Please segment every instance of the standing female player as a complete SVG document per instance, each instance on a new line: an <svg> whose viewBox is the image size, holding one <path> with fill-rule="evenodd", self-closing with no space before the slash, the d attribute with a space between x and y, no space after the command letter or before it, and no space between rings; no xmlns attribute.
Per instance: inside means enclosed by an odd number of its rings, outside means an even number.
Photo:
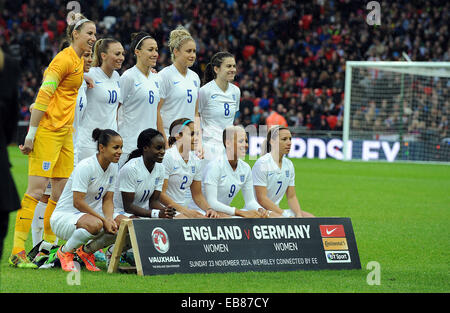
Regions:
<svg viewBox="0 0 450 313"><path fill-rule="evenodd" d="M165 206L160 203L160 194L162 189L164 178L164 167L161 163L163 160L165 152L165 144L164 139L161 133L154 129L150 128L142 131L139 135L137 141L137 149L130 154L127 162L121 167L114 197L116 212L131 217L172 218L175 214L175 210L169 206Z"/></svg>
<svg viewBox="0 0 450 313"><path fill-rule="evenodd" d="M44 74L43 82L40 88L31 114L30 125L24 144L19 146L23 154L29 155L28 186L16 217L13 248L8 262L13 266L23 268L37 268L25 255L25 244L30 230L35 208L45 189L50 178L52 186L52 194L48 202L44 218L44 224L50 218L65 184L73 169L74 162L73 139L72 135L74 115L78 91L83 79L83 53L92 49L96 39L96 28L94 23L80 14L74 14L73 19L67 28L67 36L71 43L69 47L58 53L51 62ZM56 236L50 231L44 231L44 239L48 242L55 242Z"/></svg>
<svg viewBox="0 0 450 313"><path fill-rule="evenodd" d="M100 271L95 265L94 252L113 243L115 234L123 216L114 216L114 210L113 197L115 182L117 178L117 168L113 163L118 163L122 150L122 140L119 134L113 130L108 129L102 130L95 128L92 134L92 138L97 143L98 153L79 162L70 177L66 185L50 221L52 229L58 237L67 242L58 249L57 255L60 260L62 269L66 271L76 270L73 262L74 252L80 257L89 271Z"/></svg>
<svg viewBox="0 0 450 313"><path fill-rule="evenodd" d="M226 158L216 159L209 162L204 172L203 180L206 198L208 202L215 210L226 214L230 216L238 216L247 218L260 217L268 217L268 211L262 209L262 206L255 200L253 192L253 184L250 166L241 159L246 153L248 146L248 141L244 128L237 126L228 126L223 132L223 143L225 147L226 154ZM241 189L245 202L245 209L243 210L235 207L231 207L230 204L239 191Z"/></svg>
<svg viewBox="0 0 450 313"><path fill-rule="evenodd" d="M200 80L198 75L193 71L189 69L194 63L196 59L196 45L194 40L188 31L183 26L178 26L175 30L171 31L169 41L169 47L173 64L165 68L159 73L161 80L160 92L161 98L157 110L157 128L165 137L166 143L168 137L173 135L169 133L169 127L174 120L185 117L194 120L198 115L198 94L200 86Z"/></svg>
<svg viewBox="0 0 450 313"><path fill-rule="evenodd" d="M119 80L120 76L116 70L120 69L124 60L124 50L120 42L115 39L109 38L104 38L97 41L94 48L94 57L93 66L87 74L94 82L94 88L86 90L86 104L84 113L79 126L77 142L78 158L78 162L96 153L96 146L91 137L93 129L100 125L105 128L117 131L117 112L118 106L121 101L121 93Z"/></svg>
<svg viewBox="0 0 450 313"><path fill-rule="evenodd" d="M292 137L289 129L283 126L274 126L268 130L267 138L263 144L263 148L267 153L265 154L256 161L252 169L254 189L257 200L263 207L278 216L289 217L314 217L312 214L301 210L299 202L296 194L295 183L295 170L293 164L285 155L289 153L291 146L291 141ZM285 194L288 202L289 210L284 210L279 207L279 204Z"/></svg>
<svg viewBox="0 0 450 313"><path fill-rule="evenodd" d="M74 146L74 166L76 166L78 159L78 149L77 147L79 130L80 126L80 120L82 120L84 116L85 108L86 110L87 97L86 93L87 89L87 85L85 81L83 81L82 85L79 90L76 103L77 105L75 113L73 127L74 125L74 132L73 136ZM93 53L91 49L90 51L86 51L83 57L85 62L84 71L87 74L92 66L93 60Z"/></svg>
<svg viewBox="0 0 450 313"><path fill-rule="evenodd" d="M148 33L142 32L132 34L130 50L136 57L136 65L124 72L120 79L120 83L121 93L123 101L119 104L118 129L124 141L124 152L119 163L121 167L128 159L129 153L135 148L138 136L142 131L148 128L157 129L157 107L160 100L160 84L159 75L151 72L151 69L156 66L158 55L158 47L156 41Z"/></svg>
<svg viewBox="0 0 450 313"><path fill-rule="evenodd" d="M217 157L221 157L224 152L223 144L220 139L225 128L233 125L235 114L239 109L240 97L241 93L239 88L232 83L236 74L236 64L234 56L227 52L218 52L212 57L211 62L207 64L204 75L204 81L206 84L200 88L199 95L199 113L201 122L202 134L202 144L204 152L204 158L207 162Z"/></svg>
<svg viewBox="0 0 450 313"><path fill-rule="evenodd" d="M194 131L194 122L186 118L182 118L174 121L171 125L169 130L174 136L169 137L169 146L172 146L166 153L163 163L165 170L165 178L161 196L161 200L164 204L172 206L185 217L190 218L218 217L217 213L210 206L203 195L201 183L201 161L195 154L196 137ZM187 190L191 190L192 199L200 209L201 213L196 210L188 209L187 205L191 199L187 195Z"/></svg>
<svg viewBox="0 0 450 313"><path fill-rule="evenodd" d="M46 241L42 241L44 228L44 217L45 211L51 192L51 185L49 182L44 193L36 207L31 227L33 246L34 253L29 252L28 257L39 266L49 253L53 243L47 243ZM77 149L76 149L78 122L84 111L83 109L86 101L86 93L87 85L84 80L78 92L76 103L77 106L75 112L73 125L74 129L73 131L74 153L74 166L76 166L77 154ZM85 74L88 72L91 66L93 60L92 55L92 50L88 50L83 53L84 66L83 70ZM61 50L69 46L70 42L64 42L61 46ZM35 260L34 261L35 254L40 251L41 251ZM30 108L31 111L34 104ZM39 243L40 245L36 247Z"/></svg>

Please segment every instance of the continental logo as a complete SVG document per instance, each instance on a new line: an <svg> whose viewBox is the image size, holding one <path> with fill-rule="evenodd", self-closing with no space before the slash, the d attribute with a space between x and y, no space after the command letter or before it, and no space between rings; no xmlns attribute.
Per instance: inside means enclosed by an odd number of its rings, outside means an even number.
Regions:
<svg viewBox="0 0 450 313"><path fill-rule="evenodd" d="M348 250L348 247L346 238L322 238L324 249L325 250Z"/></svg>

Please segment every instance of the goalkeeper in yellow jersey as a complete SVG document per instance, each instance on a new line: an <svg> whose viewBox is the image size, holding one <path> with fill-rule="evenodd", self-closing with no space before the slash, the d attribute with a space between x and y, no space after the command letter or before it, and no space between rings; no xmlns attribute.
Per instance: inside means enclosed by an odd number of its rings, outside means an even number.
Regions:
<svg viewBox="0 0 450 313"><path fill-rule="evenodd" d="M53 243L56 238L50 227L50 218L67 180L73 170L74 158L74 152L72 134L77 94L83 80L83 72L84 62L82 57L85 51L91 51L96 39L96 27L94 23L86 18L81 14L73 14L66 31L70 46L58 53L51 62L44 74L44 78L35 101L31 116L29 129L24 144L19 146L22 153L29 156L28 181L27 189L21 202L21 208L17 213L15 227L13 248L9 261L10 265L21 268L37 268L28 258L25 252L25 244L30 230L35 208L45 189L50 179L52 186L52 193L45 211L44 220L44 242Z"/></svg>

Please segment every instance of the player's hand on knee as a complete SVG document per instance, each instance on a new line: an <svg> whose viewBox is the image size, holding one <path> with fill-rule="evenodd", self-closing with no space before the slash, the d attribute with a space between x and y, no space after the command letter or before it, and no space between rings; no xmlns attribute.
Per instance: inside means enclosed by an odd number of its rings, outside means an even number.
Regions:
<svg viewBox="0 0 450 313"><path fill-rule="evenodd" d="M176 209L172 207L169 206L164 209L165 210L160 210L159 215L160 218L166 218L173 219L176 213Z"/></svg>
<svg viewBox="0 0 450 313"><path fill-rule="evenodd" d="M237 216L240 216L244 218L259 218L263 217L261 213L255 210L249 210L247 211L243 210L239 210L239 215Z"/></svg>
<svg viewBox="0 0 450 313"><path fill-rule="evenodd" d="M268 218L272 216L270 216L272 212L272 211L264 209L265 208L258 208L258 213L262 214L261 215L261 218Z"/></svg>
<svg viewBox="0 0 450 313"><path fill-rule="evenodd" d="M106 218L104 222L104 228L105 232L112 234L114 234L116 233L118 229L117 224L112 218Z"/></svg>
<svg viewBox="0 0 450 313"><path fill-rule="evenodd" d="M219 213L214 210L210 208L210 209L207 210L205 216L209 218L217 218L219 217Z"/></svg>

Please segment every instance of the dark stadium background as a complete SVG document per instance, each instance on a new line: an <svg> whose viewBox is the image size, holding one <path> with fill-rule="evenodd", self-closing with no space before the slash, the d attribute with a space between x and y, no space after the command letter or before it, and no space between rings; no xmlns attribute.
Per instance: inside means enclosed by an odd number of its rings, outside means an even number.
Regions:
<svg viewBox="0 0 450 313"><path fill-rule="evenodd" d="M128 52L121 73L135 64L129 49L131 33L143 30L153 35L158 42L160 54L157 71L170 64L170 56L167 43L169 32L179 24L185 25L195 38L197 45L197 60L192 69L200 75L213 54L221 50L228 50L236 56L238 72L236 83L241 89L242 95L240 109L235 123L245 126L250 124L261 125L273 109L285 117L288 125L304 132L327 133L334 137L341 137L343 113L343 101L345 62L351 60L404 60L401 52L406 52L412 61L446 61L450 60L448 21L450 1L379 1L381 8L381 26L369 26L366 21L368 1L333 0L329 1L285 1L281 0L265 1L204 0L176 1L97 0L93 1L78 1L83 14L97 23L97 38L110 37L117 38ZM26 122L30 116L28 109L40 85L43 71L57 51L65 32L68 1L53 0L31 1L16 0L12 1L0 1L0 46L21 60L22 70L20 89L21 119ZM440 117L449 115L450 108L440 105L436 115L441 134L447 133L448 123L442 122ZM19 142L23 133L19 133Z"/></svg>

